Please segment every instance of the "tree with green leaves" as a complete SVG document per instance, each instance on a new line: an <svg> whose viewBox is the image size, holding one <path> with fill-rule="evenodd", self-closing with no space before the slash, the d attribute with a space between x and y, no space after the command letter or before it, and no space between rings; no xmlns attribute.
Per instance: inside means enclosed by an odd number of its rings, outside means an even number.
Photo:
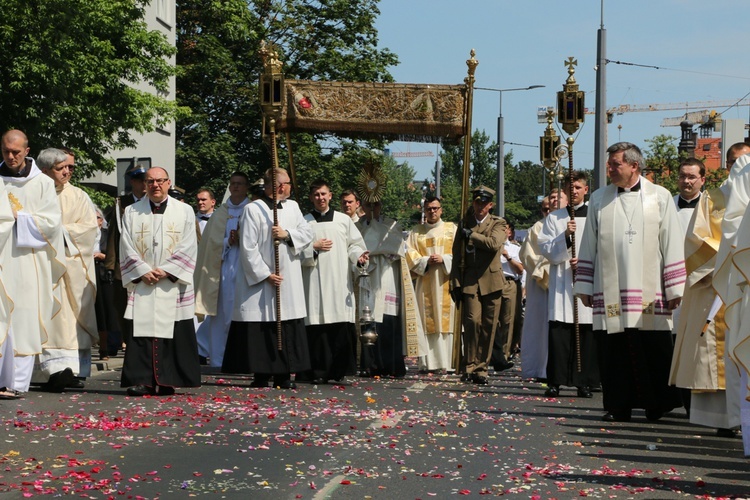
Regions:
<svg viewBox="0 0 750 500"><path fill-rule="evenodd" d="M686 153L680 153L675 145L676 137L661 134L645 141L649 145L644 152L646 168L643 175L653 174L653 178L656 183L664 187L674 194L679 193L678 181L679 167L682 161L688 157ZM722 168L715 170L707 170L704 189L710 189L718 187L727 178L728 172ZM705 157L699 159L704 162Z"/></svg>
<svg viewBox="0 0 750 500"><path fill-rule="evenodd" d="M262 0L187 0L178 4L177 62L181 70L177 83L179 103L190 108L193 114L177 122L177 172L182 186L192 193L202 186L224 189L230 172L241 169L256 179L270 164L270 153L261 139L262 116L258 102L257 84L263 67L258 51L262 39L278 48L287 78L347 81L393 81L386 68L398 63L397 57L387 49L378 49L375 19L379 13L377 0L290 0L282 2ZM334 137L322 135L291 134L291 154L300 187L299 200L307 199L306 183L319 176L336 177L330 163L340 156L339 164L347 164L351 151L359 149L364 154L374 147L372 143L341 141ZM289 164L289 153L284 136L279 138L281 167ZM348 175L352 176L359 170L351 170Z"/></svg>
<svg viewBox="0 0 750 500"><path fill-rule="evenodd" d="M163 34L148 28L144 20L144 0L46 0L42 2L25 0L4 0L0 23L0 49L8 64L4 72L0 108L4 129L19 128L27 134L32 152L49 147L67 146L77 152L76 178L80 179L97 170L112 171L115 162L108 157L112 150L136 146L131 133L153 131L157 125L165 125L182 114L177 105L157 93L167 91L170 77L175 74L174 64L169 60L176 52ZM141 90L144 83L158 92Z"/></svg>

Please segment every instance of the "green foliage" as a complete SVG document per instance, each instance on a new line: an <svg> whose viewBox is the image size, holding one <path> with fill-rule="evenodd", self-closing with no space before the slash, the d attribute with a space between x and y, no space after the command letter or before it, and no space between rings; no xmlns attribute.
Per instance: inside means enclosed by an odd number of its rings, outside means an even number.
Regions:
<svg viewBox="0 0 750 500"><path fill-rule="evenodd" d="M537 198L542 193L543 169L540 165L527 161L514 165L512 152L508 152L504 159L505 199L505 216L514 222L517 228L528 227L538 219L539 212ZM458 145L446 145L441 156L444 165L441 174L441 192L443 200L443 219L455 222L459 221L461 212L460 205L464 146L462 142ZM476 130L472 135L471 152L472 169L470 176L470 189L484 184L494 190L497 183L497 144L483 131Z"/></svg>
<svg viewBox="0 0 750 500"><path fill-rule="evenodd" d="M178 4L177 62L181 69L177 82L179 103L190 108L193 114L177 122L177 175L189 194L204 186L225 186L232 171L243 170L256 179L270 164L270 153L261 140L261 111L258 104L257 83L263 67L258 51L262 39L277 45L287 78L351 81L392 81L386 68L398 63L397 57L386 49L377 50L377 34L374 23L379 12L376 0L221 0L187 0ZM329 137L294 134L291 138L293 159L302 201L307 198L307 184L316 177L325 177L337 187L347 184L342 178L358 174L361 163L352 163L356 156L369 154L372 144L339 141ZM279 137L280 166L287 166L286 137Z"/></svg>
<svg viewBox="0 0 750 500"><path fill-rule="evenodd" d="M4 72L0 108L4 129L19 128L28 135L33 155L43 148L66 146L77 152L78 176L98 170L111 171L115 163L106 157L110 150L134 146L131 131L148 132L186 112L160 96L128 86L144 82L160 92L168 90L169 79L176 71L170 60L175 51L163 34L148 29L143 19L145 0L49 0L42 1L4 0L0 25L0 52L4 54L7 64Z"/></svg>
<svg viewBox="0 0 750 500"><path fill-rule="evenodd" d="M105 213L110 207L114 205L114 197L110 195L103 191L96 190L90 187L83 185L76 185L88 194L94 204L98 206Z"/></svg>
<svg viewBox="0 0 750 500"><path fill-rule="evenodd" d="M383 214L398 220L405 230L416 224L421 222L421 212L422 184L414 184L415 171L408 163L398 164L391 156L384 157L382 167L387 179L385 196L383 198Z"/></svg>
<svg viewBox="0 0 750 500"><path fill-rule="evenodd" d="M470 189L483 185L494 189L496 184L497 160L497 143L491 142L485 131L475 130L472 135L471 146L471 160ZM441 155L443 166L441 173L442 180L455 179L461 182L462 176L464 149L464 143L456 145L447 144L442 147L444 151Z"/></svg>
<svg viewBox="0 0 750 500"><path fill-rule="evenodd" d="M643 175L654 173L652 180L667 189L674 195L679 194L678 179L680 163L687 158L687 153L679 153L675 144L678 138L671 136L659 135L645 142L650 145L644 152L647 168ZM724 168L716 170L707 170L704 189L712 189L720 186L727 177L728 173ZM697 159L704 161L705 157Z"/></svg>

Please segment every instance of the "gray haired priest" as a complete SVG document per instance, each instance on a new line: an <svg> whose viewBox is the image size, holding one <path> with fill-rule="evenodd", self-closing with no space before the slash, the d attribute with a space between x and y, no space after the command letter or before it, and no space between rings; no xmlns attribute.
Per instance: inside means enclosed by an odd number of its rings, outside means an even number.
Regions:
<svg viewBox="0 0 750 500"><path fill-rule="evenodd" d="M684 238L671 193L640 176L644 161L641 150L634 144L621 142L608 147L607 169L611 184L594 192L590 198L587 219L582 239L574 289L585 307L593 307L593 331L598 335L602 354L600 365L606 421L629 421L633 408L644 408L647 420L658 420L664 413L682 405L678 390L668 385L672 353L672 312L680 303L685 281Z"/></svg>

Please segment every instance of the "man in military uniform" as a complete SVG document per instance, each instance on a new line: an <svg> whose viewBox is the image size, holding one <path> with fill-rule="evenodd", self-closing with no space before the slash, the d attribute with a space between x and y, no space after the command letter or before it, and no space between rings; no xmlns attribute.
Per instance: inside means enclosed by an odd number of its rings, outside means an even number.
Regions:
<svg viewBox="0 0 750 500"><path fill-rule="evenodd" d="M451 294L455 302L461 302L461 316L463 327L463 356L460 369L463 373L461 381L484 385L488 384L488 367L492 352L492 347L500 310L502 293L505 283L501 261L501 251L506 240L505 220L491 214L495 192L486 186L481 186L472 191L472 206L462 220L453 245L453 254L463 265L453 266L451 273Z"/></svg>
<svg viewBox="0 0 750 500"><path fill-rule="evenodd" d="M123 340L126 344L132 335L132 323L123 321L127 300L127 292L122 284L119 259L119 246L121 234L122 217L126 208L141 199L146 193L145 175L147 168L134 162L125 172L125 177L129 182L131 191L116 198L115 203L108 221L109 230L106 255L103 262L109 279L114 283L114 300ZM116 340L114 347L110 347L109 355L115 355L119 346ZM113 346L111 340L108 345Z"/></svg>

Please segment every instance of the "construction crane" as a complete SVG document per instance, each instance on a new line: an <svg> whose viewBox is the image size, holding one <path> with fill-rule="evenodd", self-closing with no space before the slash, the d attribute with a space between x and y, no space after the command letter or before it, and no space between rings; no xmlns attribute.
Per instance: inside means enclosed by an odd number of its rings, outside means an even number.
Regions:
<svg viewBox="0 0 750 500"><path fill-rule="evenodd" d="M684 110L712 108L727 108L735 106L750 106L750 99L745 99L738 101L734 99L732 100L696 101L690 102L662 103L635 105L626 104L617 106L607 109L607 122L611 123L614 115L619 115L632 112L646 112L676 110ZM585 111L586 114L595 114L595 109L588 107Z"/></svg>
<svg viewBox="0 0 750 500"><path fill-rule="evenodd" d="M391 152L390 155L395 158L412 157L431 157L435 155L430 151L416 151L414 152L409 151L405 152Z"/></svg>
<svg viewBox="0 0 750 500"><path fill-rule="evenodd" d="M661 123L661 127L669 127L680 126L685 121L702 126L707 125L713 126L722 116L715 110L701 110L699 111L688 112L679 117L667 118L663 119Z"/></svg>

